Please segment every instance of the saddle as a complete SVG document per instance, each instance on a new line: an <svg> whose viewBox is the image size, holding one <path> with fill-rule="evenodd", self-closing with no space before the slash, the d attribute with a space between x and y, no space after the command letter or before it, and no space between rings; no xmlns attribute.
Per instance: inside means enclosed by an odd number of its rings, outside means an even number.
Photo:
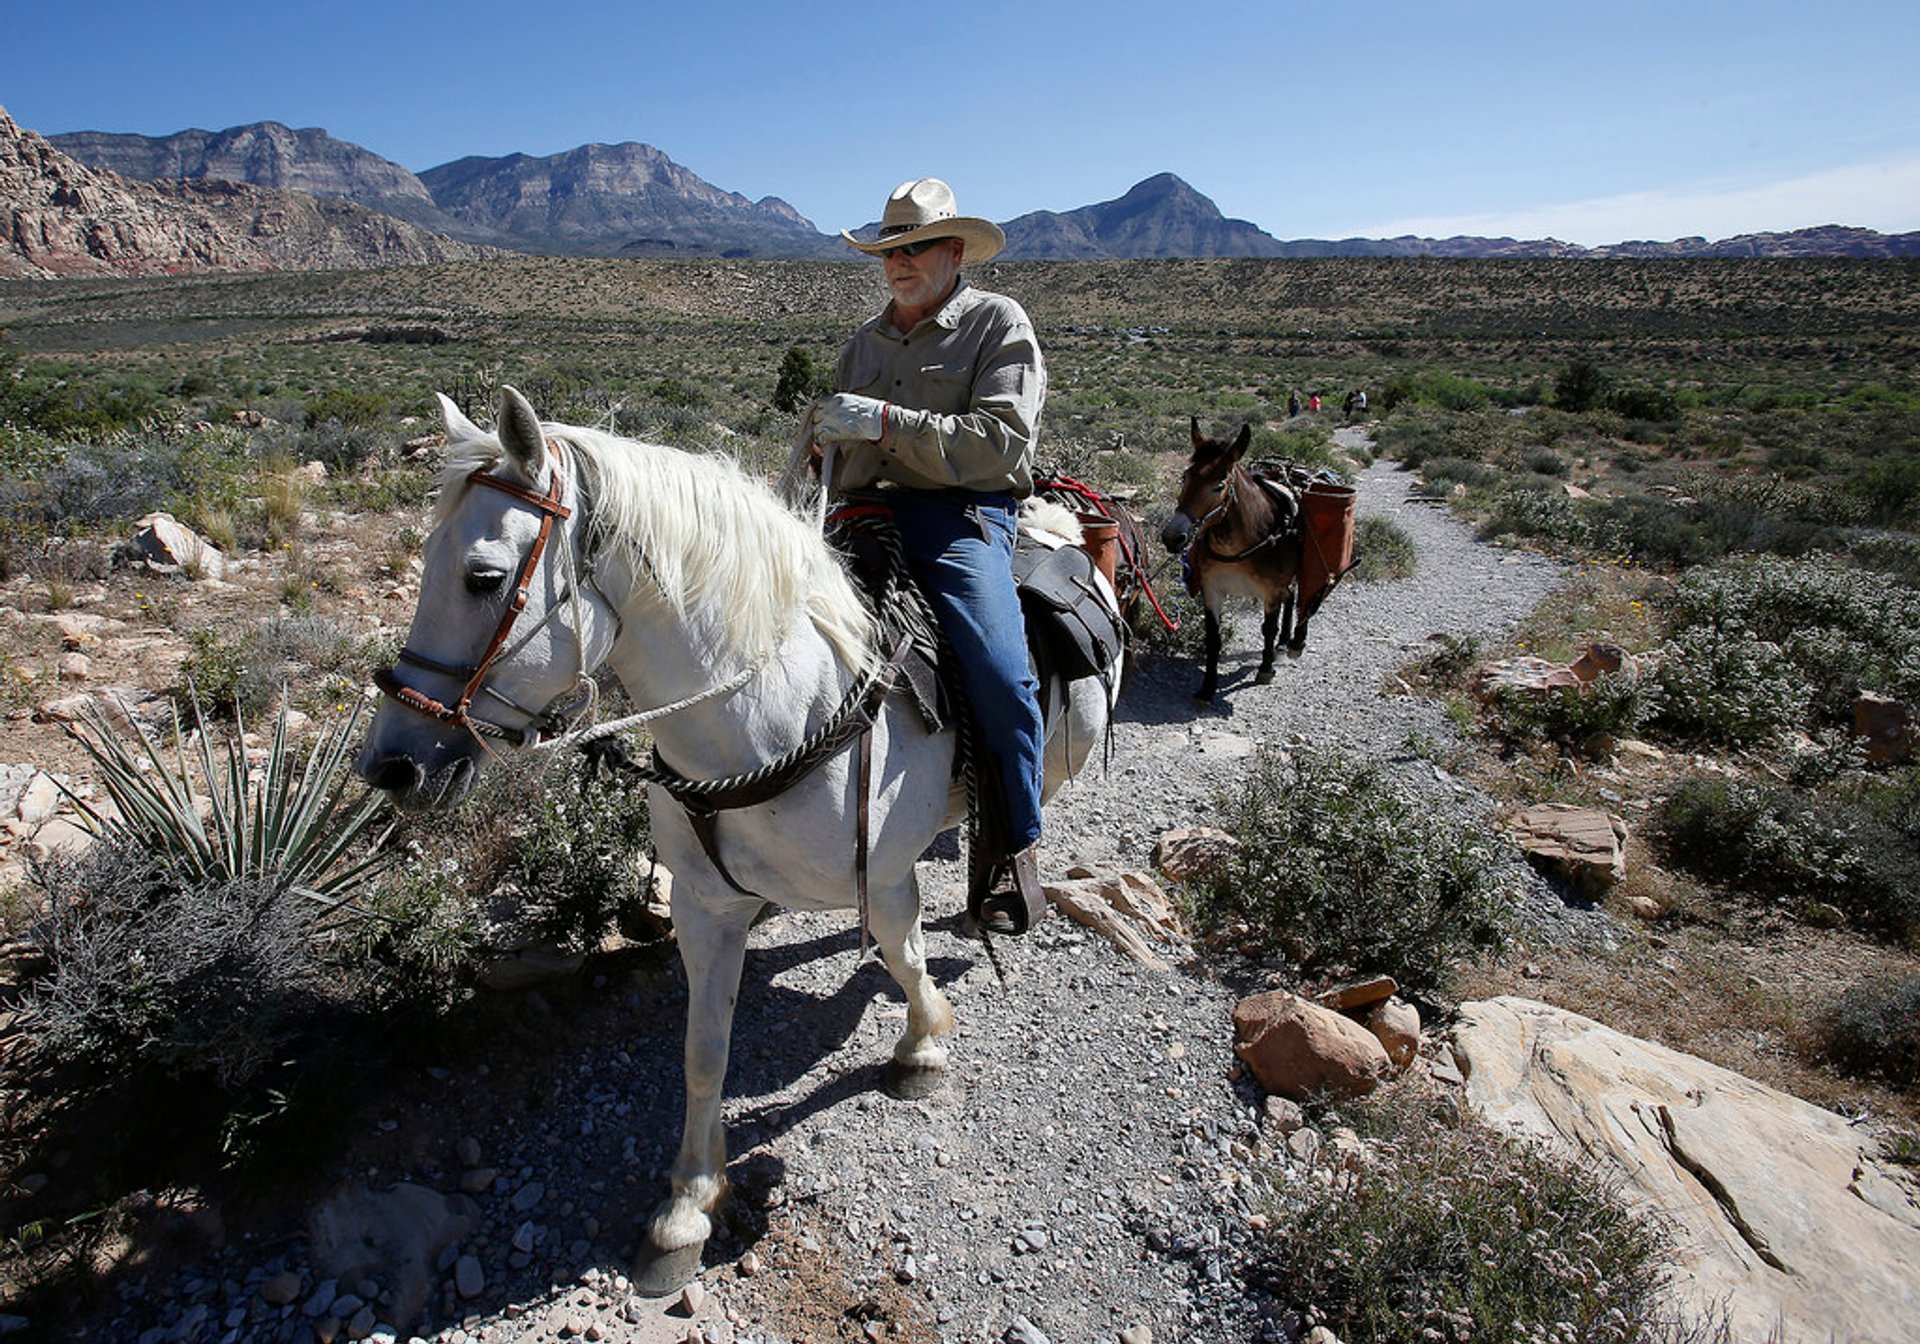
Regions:
<svg viewBox="0 0 1920 1344"><path fill-rule="evenodd" d="M827 540L846 557L850 575L872 609L890 646L904 638L912 648L901 681L931 732L952 724L956 731L955 774L965 784L972 840L969 849L968 916L977 925L989 907L1004 915L1013 932L1024 932L1044 911L1037 879L1009 871L1006 809L996 770L976 768L992 754L970 714L956 667L923 592L907 568L890 511L881 503L863 501L838 510L828 517ZM1074 544L1050 545L1021 532L1015 545L1014 570L1026 627L1029 660L1041 689L1043 718L1050 710L1051 687L1056 678L1063 687L1088 676L1098 677L1108 695L1126 648L1128 629L1103 592L1093 557ZM1019 900L995 894L1004 880L1010 880Z"/></svg>

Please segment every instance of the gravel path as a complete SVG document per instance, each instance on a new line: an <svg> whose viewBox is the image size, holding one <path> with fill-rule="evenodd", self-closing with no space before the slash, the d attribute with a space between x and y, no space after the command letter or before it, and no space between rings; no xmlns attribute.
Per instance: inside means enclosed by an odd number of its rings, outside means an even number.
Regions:
<svg viewBox="0 0 1920 1344"><path fill-rule="evenodd" d="M902 1339L930 1344L1296 1341L1302 1325L1238 1278L1261 1203L1258 1090L1233 1078L1230 1012L1239 992L1194 967L1163 974L1139 968L1103 940L1056 916L1025 938L995 940L1000 971L955 929L961 886L957 855L929 859L930 957L958 1015L951 1082L927 1102L891 1102L875 1086L905 1009L877 960L858 966L851 918L778 914L755 931L736 1022L727 1118L738 1198L694 1294L658 1302L632 1299L621 1276L647 1208L662 1193L679 1126L681 981L670 960L595 988L608 1005L600 1030L554 1029L547 1065L508 1105L478 1103L505 1082L436 1070L426 1095L372 1108L374 1127L424 1134L408 1156L351 1173L379 1189L397 1180L474 1195L474 1228L426 1270L428 1338L453 1344L582 1338L647 1343ZM1410 734L1446 741L1451 727L1434 703L1378 692L1436 631L1498 633L1534 607L1561 575L1540 557L1483 546L1440 508L1409 497L1409 477L1377 464L1360 477L1360 511L1393 519L1418 547L1417 574L1392 583L1342 585L1313 624L1307 652L1256 687L1257 618L1246 612L1228 638L1219 700L1197 708L1193 664L1144 656L1122 695L1111 770L1077 779L1049 806L1042 869L1051 878L1075 863L1141 869L1163 829L1205 821L1257 743L1302 741L1395 763L1413 785L1466 825L1483 824L1489 805L1407 748ZM344 1280L322 1279L303 1238L268 1247L237 1245L161 1282L130 1281L110 1314L113 1340L252 1342L367 1337L404 1275L387 1265ZM1577 916L1518 864L1513 875L1538 921L1576 928Z"/></svg>

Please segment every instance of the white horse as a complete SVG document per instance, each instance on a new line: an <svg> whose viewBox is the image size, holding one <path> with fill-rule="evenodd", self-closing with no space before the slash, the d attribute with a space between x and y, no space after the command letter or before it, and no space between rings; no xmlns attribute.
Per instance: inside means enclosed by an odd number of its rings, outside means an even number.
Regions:
<svg viewBox="0 0 1920 1344"><path fill-rule="evenodd" d="M448 807L464 797L494 743L529 746L593 669L607 663L636 703L667 711L650 724L661 762L703 781L748 775L788 754L871 685L882 660L871 619L819 532L729 461L538 420L518 391L502 388L496 433L484 433L441 396L449 443L415 616L399 664L375 678L387 692L358 764L362 776L410 808ZM953 787L954 733L929 733L914 705L890 693L872 716L869 765L848 745L774 799L718 814L708 849L680 804L658 783L648 786L658 856L674 876L673 922L688 981L685 1124L668 1197L653 1214L638 1276L647 1292L671 1292L695 1272L726 1186L722 1099L734 1005L749 927L768 899L798 910L854 906L863 849L867 928L907 1001L907 1021L886 1073L891 1093L922 1096L943 1078L952 1010L927 970L915 861L964 808ZM1113 698L1097 677L1050 694L1046 793L1079 769L1105 730ZM867 784L867 823L860 824L862 783Z"/></svg>

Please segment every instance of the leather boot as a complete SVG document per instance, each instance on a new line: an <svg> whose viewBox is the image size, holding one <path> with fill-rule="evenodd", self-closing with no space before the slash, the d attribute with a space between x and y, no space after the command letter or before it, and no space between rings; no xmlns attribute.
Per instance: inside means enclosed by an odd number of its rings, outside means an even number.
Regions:
<svg viewBox="0 0 1920 1344"><path fill-rule="evenodd" d="M1004 873L1005 889L998 883L982 905L980 925L985 931L1007 935L1024 935L1042 916L1048 907L1038 875L1036 846L1030 846L1005 859L999 870Z"/></svg>

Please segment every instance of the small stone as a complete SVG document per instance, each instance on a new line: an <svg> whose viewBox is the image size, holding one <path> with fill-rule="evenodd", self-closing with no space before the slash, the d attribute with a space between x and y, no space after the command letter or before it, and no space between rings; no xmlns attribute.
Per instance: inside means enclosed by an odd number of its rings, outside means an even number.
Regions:
<svg viewBox="0 0 1920 1344"><path fill-rule="evenodd" d="M749 1250L742 1255L737 1263L738 1272L744 1277L753 1277L759 1273L762 1267L762 1262L756 1252Z"/></svg>
<svg viewBox="0 0 1920 1344"><path fill-rule="evenodd" d="M298 1271L288 1270L274 1275L263 1283L258 1291L261 1299L274 1306L285 1306L291 1304L300 1294L302 1287L302 1276Z"/></svg>
<svg viewBox="0 0 1920 1344"><path fill-rule="evenodd" d="M484 1290L485 1284L484 1270L478 1258L470 1254L464 1254L456 1261L454 1277L456 1290L462 1298L469 1299L477 1296Z"/></svg>
<svg viewBox="0 0 1920 1344"><path fill-rule="evenodd" d="M697 1314L706 1301L707 1291L702 1283L697 1279L688 1283L683 1290L678 1305L685 1315L690 1316Z"/></svg>

